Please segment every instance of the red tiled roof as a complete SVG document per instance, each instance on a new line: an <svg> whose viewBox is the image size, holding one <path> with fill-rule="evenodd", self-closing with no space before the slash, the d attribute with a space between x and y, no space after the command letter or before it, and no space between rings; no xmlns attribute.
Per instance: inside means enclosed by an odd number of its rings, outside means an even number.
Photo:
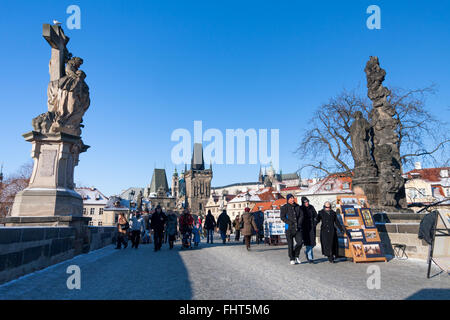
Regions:
<svg viewBox="0 0 450 320"><path fill-rule="evenodd" d="M274 205L276 206L276 209L280 209L281 206L285 204L286 204L286 199L282 198L284 199L279 199L277 200L259 203L256 203L253 207L251 211L251 212L255 212L260 211L260 207L261 209L261 211L272 210ZM296 198L295 201L297 202Z"/></svg>
<svg viewBox="0 0 450 320"><path fill-rule="evenodd" d="M280 190L283 191L289 191L294 190L298 190L301 188L298 186L294 186L292 187L287 187Z"/></svg>
<svg viewBox="0 0 450 320"><path fill-rule="evenodd" d="M441 179L440 174L441 170L449 170L450 172L450 167L443 167L441 168L435 168L415 169L410 171L406 173L407 177L410 179L417 176L418 175L413 175L414 173L419 175L421 179L426 180L432 182L437 182L441 181Z"/></svg>

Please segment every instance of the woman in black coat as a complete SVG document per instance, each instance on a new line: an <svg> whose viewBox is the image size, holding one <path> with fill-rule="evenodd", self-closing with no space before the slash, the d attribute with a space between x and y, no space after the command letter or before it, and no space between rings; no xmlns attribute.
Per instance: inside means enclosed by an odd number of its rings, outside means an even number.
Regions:
<svg viewBox="0 0 450 320"><path fill-rule="evenodd" d="M320 233L320 237L322 250L322 254L328 257L329 263L333 263L336 255L337 257L338 251L337 227L344 234L344 230L337 217L336 212L332 210L330 202L326 202L324 205L324 209L320 210L317 217L316 223L322 222Z"/></svg>
<svg viewBox="0 0 450 320"><path fill-rule="evenodd" d="M309 263L313 263L313 249L316 244L316 223L317 213L314 206L310 205L309 200L305 197L301 197L301 203L302 201L301 210L303 211L302 232L303 238L303 242L306 247L306 253L307 259Z"/></svg>

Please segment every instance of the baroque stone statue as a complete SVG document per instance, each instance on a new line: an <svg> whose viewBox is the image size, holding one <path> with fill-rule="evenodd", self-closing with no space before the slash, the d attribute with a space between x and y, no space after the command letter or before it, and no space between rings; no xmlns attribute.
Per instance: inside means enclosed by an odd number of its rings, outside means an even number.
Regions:
<svg viewBox="0 0 450 320"><path fill-rule="evenodd" d="M69 40L60 25L43 24L43 36L51 48L51 56L49 64L50 80L47 89L47 111L32 120L34 130L22 136L33 145L31 155L34 161L33 171L27 188L17 194L15 198L11 213L11 218L40 217L31 219L28 223L47 223L51 224L55 221L65 222L54 217L68 216L75 217L77 222L87 224L83 216L83 198L75 191L74 174L74 169L78 164L80 154L86 151L90 147L83 143L81 136L82 118L90 104L89 88L85 82L86 75L80 68L83 62L81 58L72 56L66 46ZM46 217L52 217L47 222Z"/></svg>
<svg viewBox="0 0 450 320"><path fill-rule="evenodd" d="M49 65L50 80L47 91L48 99L47 101L48 111L38 116L32 120L32 124L35 131L42 133L54 133L61 132L77 136L81 135L82 120L84 114L90 105L89 88L85 82L86 74L78 68L83 64L83 59L77 57L73 57L68 51L66 47L69 38L65 36L61 26L50 26L48 33L43 35L52 47L52 56Z"/></svg>
<svg viewBox="0 0 450 320"><path fill-rule="evenodd" d="M353 122L350 128L350 134L352 145L352 155L354 160L355 172L355 178L367 176L376 176L377 172L372 152L373 147L372 140L372 128L370 124L363 116L362 111L356 111L353 116L355 120Z"/></svg>
<svg viewBox="0 0 450 320"><path fill-rule="evenodd" d="M398 208L396 209L406 208L406 198L401 163L399 145L399 137L397 131L398 121L395 117L396 112L395 108L391 105L388 99L391 92L382 85L386 75L386 71L380 67L378 57L371 57L365 66L365 71L367 79L368 95L372 102L373 106L369 116L371 120L371 125L373 129L373 155L378 171L378 206L383 207Z"/></svg>

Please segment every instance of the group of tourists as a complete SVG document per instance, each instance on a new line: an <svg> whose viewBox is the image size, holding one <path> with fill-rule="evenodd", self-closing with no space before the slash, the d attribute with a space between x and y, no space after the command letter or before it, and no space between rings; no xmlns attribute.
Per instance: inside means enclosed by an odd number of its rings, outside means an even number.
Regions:
<svg viewBox="0 0 450 320"><path fill-rule="evenodd" d="M163 243L169 243L169 248L173 249L175 240L180 237L183 247L194 245L198 246L202 238L207 238L206 243L213 243L214 235L215 231L219 233L224 244L230 241L230 237L233 230L236 233L235 240L240 242L240 235L244 237L243 241L246 245L246 249L250 250L251 238L256 232L256 240L258 244L261 240L261 231L263 231L263 215L256 213L251 214L249 208L245 208L245 213L241 216L237 216L233 223L225 210L218 216L217 222L209 209L204 221L201 217L194 216L185 208L179 218L173 211L166 215L159 204L154 211L149 217L146 229L146 224L144 219L139 212L133 213L129 222L124 214L120 213L118 220L118 233L116 249L126 248L128 245L128 238L132 243L132 247L137 249L141 241L153 233L154 252L161 250ZM146 244L152 241L144 241Z"/></svg>
<svg viewBox="0 0 450 320"><path fill-rule="evenodd" d="M297 264L301 263L299 256L303 245L306 247L305 250L307 261L314 264L313 249L316 244L316 227L319 222L322 222L320 232L320 237L322 254L327 257L330 263L334 263L335 259L338 255L338 247L337 230L344 234L344 229L338 219L336 212L332 210L330 202L325 202L323 209L317 213L314 206L310 205L309 200L305 197L301 198L302 205L297 204L293 195L289 193L286 198L288 202L281 207L280 218L286 225L286 235L288 246L288 253L291 264Z"/></svg>
<svg viewBox="0 0 450 320"><path fill-rule="evenodd" d="M256 235L256 244L264 240L264 217L262 212L251 213L248 206L243 214L238 215L232 222L225 209L216 220L209 209L204 220L191 214L188 209L184 209L180 217L173 212L166 215L159 204L150 217L146 229L146 224L139 212L133 215L129 223L124 214L120 214L117 225L118 229L117 245L116 249L121 249L122 245L126 248L128 244L128 237L131 241L132 247L137 249L141 238L153 231L154 252L159 251L164 243L169 243L169 248L173 249L174 243L179 237L182 241L182 247L198 246L202 238L206 237L206 243L214 243L214 233L219 232L223 244L230 241L231 232L235 232L235 241L239 242L242 234L246 249L250 250L252 236ZM332 210L330 201L325 203L323 209L317 212L306 197L301 197L301 205L297 204L293 195L289 193L286 198L287 203L281 207L280 217L287 227L285 232L288 246L288 254L291 264L297 264L301 263L299 256L303 245L308 263L314 263L313 249L316 244L316 226L321 221L320 237L322 254L328 257L329 262L334 263L338 253L338 230L344 234L344 229L338 219L336 212Z"/></svg>

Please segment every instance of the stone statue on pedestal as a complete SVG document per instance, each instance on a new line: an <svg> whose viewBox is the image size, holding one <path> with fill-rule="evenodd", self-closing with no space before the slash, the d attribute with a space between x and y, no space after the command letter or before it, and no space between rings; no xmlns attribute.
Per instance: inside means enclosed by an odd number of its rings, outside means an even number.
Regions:
<svg viewBox="0 0 450 320"><path fill-rule="evenodd" d="M49 65L50 80L47 90L48 98L47 103L48 111L33 119L32 123L34 130L23 135L26 141L32 142L32 156L34 160L33 172L28 187L16 195L10 218L19 217L22 223L26 217L32 217L34 222L38 221L57 221L56 217L66 216L65 221L72 217L78 217L82 220L83 201L80 195L74 191L74 168L78 165L79 154L86 151L89 147L84 144L80 136L83 116L90 104L89 88L85 82L86 74L79 69L83 62L81 58L72 56L66 46L69 40L60 25L43 24L43 36L51 47L51 57Z"/></svg>
<svg viewBox="0 0 450 320"><path fill-rule="evenodd" d="M364 191L373 207L392 210L406 208L406 197L399 150L399 139L397 131L398 121L395 117L396 111L387 99L390 94L389 90L382 85L386 75L385 70L381 68L377 57L370 57L365 69L367 79L368 95L374 105L369 115L370 123L362 117L362 113L356 113L354 121L350 129L353 150L352 154L355 162L354 187L361 187Z"/></svg>

